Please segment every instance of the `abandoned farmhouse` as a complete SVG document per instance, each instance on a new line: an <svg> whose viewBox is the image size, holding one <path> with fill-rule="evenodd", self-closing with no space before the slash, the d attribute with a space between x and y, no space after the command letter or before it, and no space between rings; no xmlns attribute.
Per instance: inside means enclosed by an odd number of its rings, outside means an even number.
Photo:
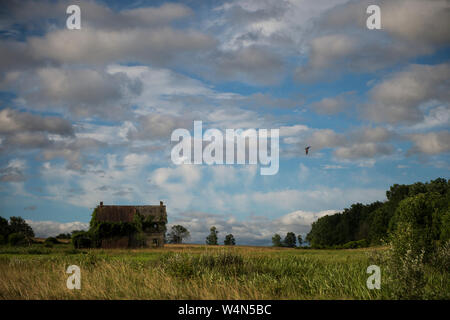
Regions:
<svg viewBox="0 0 450 320"><path fill-rule="evenodd" d="M95 209L93 215L90 228L97 227L99 246L103 248L119 248L142 247L160 247L164 246L164 237L166 230L167 216L166 207L161 200L159 205L142 205L138 206L128 205L104 205L102 201Z"/></svg>

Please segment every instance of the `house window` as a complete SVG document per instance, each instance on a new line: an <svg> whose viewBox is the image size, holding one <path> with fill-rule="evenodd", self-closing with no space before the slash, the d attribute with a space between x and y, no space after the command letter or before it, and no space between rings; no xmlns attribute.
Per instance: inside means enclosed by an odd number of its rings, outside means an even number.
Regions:
<svg viewBox="0 0 450 320"><path fill-rule="evenodd" d="M154 246L158 246L158 239L153 239L153 244Z"/></svg>

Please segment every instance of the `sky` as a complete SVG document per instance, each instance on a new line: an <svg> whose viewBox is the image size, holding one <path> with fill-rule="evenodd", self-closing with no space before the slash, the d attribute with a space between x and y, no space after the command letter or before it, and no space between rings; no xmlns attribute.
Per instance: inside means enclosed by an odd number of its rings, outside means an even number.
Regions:
<svg viewBox="0 0 450 320"><path fill-rule="evenodd" d="M179 2L143 1L6 1L0 10L0 216L22 216L32 226L37 236L49 236L87 227L93 209L102 201L106 204L140 205L166 203L169 225L182 224L192 233L189 242L203 243L213 224L219 231L219 241L232 232L238 244L269 245L274 232L283 235L290 231L305 237L313 222L322 216L342 211L353 203L368 203L385 200L385 193L391 185L428 181L440 177L449 178L450 122L450 2L441 0L393 0L389 1L305 0L241 0L237 1L187 1ZM194 121L202 121L204 129L279 129L279 172L274 175L260 175L260 164L198 165L175 165L171 159L171 133L181 127L192 132ZM381 29L367 29L367 6L376 4L381 8ZM68 29L66 8L73 4L79 5L81 13L81 29ZM305 146L312 146L307 156Z"/></svg>

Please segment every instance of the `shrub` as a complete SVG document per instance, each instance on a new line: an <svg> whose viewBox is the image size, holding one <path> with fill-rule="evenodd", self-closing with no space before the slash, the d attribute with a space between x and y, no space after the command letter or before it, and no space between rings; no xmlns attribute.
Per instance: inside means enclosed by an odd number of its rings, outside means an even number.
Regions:
<svg viewBox="0 0 450 320"><path fill-rule="evenodd" d="M432 264L436 269L441 270L450 270L450 240L446 242L441 244L437 249L434 254L432 258Z"/></svg>
<svg viewBox="0 0 450 320"><path fill-rule="evenodd" d="M433 244L433 240L439 238L438 230L433 227L437 222L437 217L433 213L438 212L440 203L438 193L422 193L412 197L407 198L401 201L395 213L396 227L391 235L396 245L397 250L402 250L401 254L406 254L406 250L412 250L414 255L418 256L423 251L425 260L428 260L434 249Z"/></svg>
<svg viewBox="0 0 450 320"><path fill-rule="evenodd" d="M369 245L368 241L365 239L360 239L362 240L352 241L348 242L343 245L342 246L343 249L348 249L361 248L368 247Z"/></svg>
<svg viewBox="0 0 450 320"><path fill-rule="evenodd" d="M44 242L44 244L51 244L51 245L60 243L57 238L53 237L48 237Z"/></svg>
<svg viewBox="0 0 450 320"><path fill-rule="evenodd" d="M398 232L391 238L390 247L386 252L374 253L376 256L375 264L384 266L383 286L385 287L384 291L389 299L423 299L425 296L425 287L426 283L425 274L426 266L424 256L424 249L419 250L413 245L414 233L412 226L404 223L402 232Z"/></svg>
<svg viewBox="0 0 450 320"><path fill-rule="evenodd" d="M49 251L44 249L38 248L31 248L26 251L27 254L35 254L39 255L44 254L48 254L51 252Z"/></svg>
<svg viewBox="0 0 450 320"><path fill-rule="evenodd" d="M82 248L91 248L93 244L93 242L91 236L88 232L84 231L79 231L81 232L74 233L72 236L72 240L71 240L74 247L75 248L77 249Z"/></svg>
<svg viewBox="0 0 450 320"><path fill-rule="evenodd" d="M26 244L27 243L25 235L24 235L21 233L13 233L8 236L8 243L13 246L22 245Z"/></svg>
<svg viewBox="0 0 450 320"><path fill-rule="evenodd" d="M447 208L447 210L443 215L441 219L441 227L440 238L443 242L444 241L450 240L450 208Z"/></svg>
<svg viewBox="0 0 450 320"><path fill-rule="evenodd" d="M58 235L57 234L56 239L71 239L71 234L69 233L62 233Z"/></svg>
<svg viewBox="0 0 450 320"><path fill-rule="evenodd" d="M2 245L6 244L6 241L5 236L0 234L0 245Z"/></svg>

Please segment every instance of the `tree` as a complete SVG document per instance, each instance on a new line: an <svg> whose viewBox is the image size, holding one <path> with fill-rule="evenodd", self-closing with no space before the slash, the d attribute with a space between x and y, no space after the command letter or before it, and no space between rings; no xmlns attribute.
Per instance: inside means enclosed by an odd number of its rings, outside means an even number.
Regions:
<svg viewBox="0 0 450 320"><path fill-rule="evenodd" d="M283 242L283 245L287 247L295 247L296 245L296 238L294 233L292 232L288 232Z"/></svg>
<svg viewBox="0 0 450 320"><path fill-rule="evenodd" d="M34 237L34 233L31 227L27 224L23 218L19 217L10 217L9 226L10 233L13 234L13 233L22 234L25 240L31 245L32 239Z"/></svg>
<svg viewBox="0 0 450 320"><path fill-rule="evenodd" d="M303 243L303 240L301 235L299 234L297 238L298 238L298 243L299 247L301 247Z"/></svg>
<svg viewBox="0 0 450 320"><path fill-rule="evenodd" d="M10 226L9 228L8 220L2 217L0 217L0 235L2 235L6 239L10 232Z"/></svg>
<svg viewBox="0 0 450 320"><path fill-rule="evenodd" d="M10 224L9 222L11 233L22 233L26 238L30 239L34 237L34 233L31 227L27 224L23 218L19 217L10 217Z"/></svg>
<svg viewBox="0 0 450 320"><path fill-rule="evenodd" d="M19 232L15 232L17 233L13 233L9 234L8 239L8 243L12 246L22 245L27 243L27 240L24 234Z"/></svg>
<svg viewBox="0 0 450 320"><path fill-rule="evenodd" d="M211 245L218 245L218 238L217 234L219 233L214 225L210 229L210 233L206 238L206 244Z"/></svg>
<svg viewBox="0 0 450 320"><path fill-rule="evenodd" d="M235 239L233 235L232 234L228 234L228 236L227 234L224 241L224 245L235 245Z"/></svg>
<svg viewBox="0 0 450 320"><path fill-rule="evenodd" d="M168 234L168 239L169 243L179 244L182 243L183 239L186 239L190 237L190 234L188 230L184 227L180 225L174 225L176 226L172 226L171 230Z"/></svg>
<svg viewBox="0 0 450 320"><path fill-rule="evenodd" d="M279 234L275 234L272 238L272 243L274 247L281 247L282 243L281 245L281 236Z"/></svg>
<svg viewBox="0 0 450 320"><path fill-rule="evenodd" d="M440 206L443 205L440 201L440 195L435 192L429 192L427 193L420 193L412 197L409 197L401 201L396 211L396 231L392 234L394 242L401 239L403 242L399 243L398 247L404 248L402 255L407 250L411 250L413 254L418 255L423 251L426 261L433 250L433 240L438 240L441 232L437 227L437 220L440 218L433 213L439 212ZM409 237L405 237L404 234L406 229L410 230Z"/></svg>

